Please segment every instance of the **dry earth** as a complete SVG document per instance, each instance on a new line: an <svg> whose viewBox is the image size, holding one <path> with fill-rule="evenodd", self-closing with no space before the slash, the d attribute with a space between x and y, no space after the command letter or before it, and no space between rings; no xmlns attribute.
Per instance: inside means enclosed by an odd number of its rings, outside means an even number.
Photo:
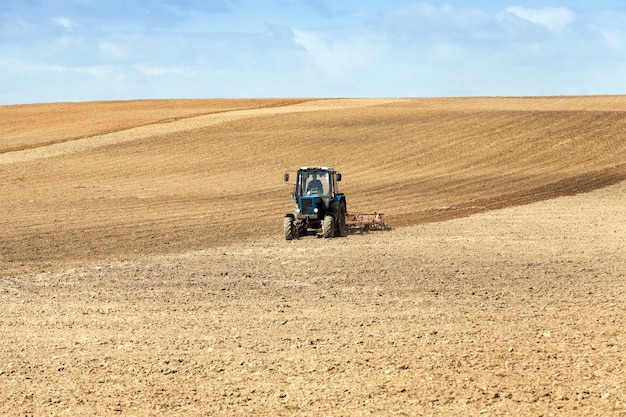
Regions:
<svg viewBox="0 0 626 417"><path fill-rule="evenodd" d="M461 415L626 415L626 223L626 96L597 97L333 100L201 100L76 103L0 107L0 414L9 415ZM283 169L316 163L331 164L342 171L349 208L384 211L394 230L331 240L308 238L288 243L281 239L282 214L289 209L289 190L280 182Z"/></svg>

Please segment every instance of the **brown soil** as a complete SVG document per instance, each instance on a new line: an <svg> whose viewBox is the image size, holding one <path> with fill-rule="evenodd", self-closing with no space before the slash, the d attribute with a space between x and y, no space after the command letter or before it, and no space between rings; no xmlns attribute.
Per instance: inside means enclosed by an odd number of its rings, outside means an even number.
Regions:
<svg viewBox="0 0 626 417"><path fill-rule="evenodd" d="M245 413L256 415L626 415L626 343L622 335L626 322L626 96L599 97L317 100L200 100L79 103L0 107L0 312L0 415L229 415ZM394 230L331 240L308 238L286 243L282 237L282 215L290 209L289 190L282 182L282 170L310 164L330 165L342 171L349 209L384 211Z"/></svg>

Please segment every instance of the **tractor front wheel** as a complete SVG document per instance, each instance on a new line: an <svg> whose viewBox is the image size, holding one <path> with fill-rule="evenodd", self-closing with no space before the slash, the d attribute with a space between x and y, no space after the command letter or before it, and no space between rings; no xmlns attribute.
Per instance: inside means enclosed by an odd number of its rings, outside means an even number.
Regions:
<svg viewBox="0 0 626 417"><path fill-rule="evenodd" d="M322 230L324 238L334 238L335 232L335 220L333 216L328 214L324 217L324 218L322 222Z"/></svg>
<svg viewBox="0 0 626 417"><path fill-rule="evenodd" d="M285 217L284 222L284 231L285 239L289 241L289 240L293 240L297 238L297 234L295 225L294 224L294 219L291 217Z"/></svg>

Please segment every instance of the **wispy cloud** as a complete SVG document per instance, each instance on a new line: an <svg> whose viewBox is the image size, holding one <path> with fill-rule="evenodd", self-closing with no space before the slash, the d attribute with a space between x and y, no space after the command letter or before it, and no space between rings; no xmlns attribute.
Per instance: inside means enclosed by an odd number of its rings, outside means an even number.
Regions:
<svg viewBox="0 0 626 417"><path fill-rule="evenodd" d="M301 30L294 30L293 39L296 44L301 46L304 50L307 64L319 69L322 75L332 78L348 78L357 73L378 63L378 58L381 58L380 48L384 46L381 39L376 39L368 34L345 36L330 36L317 32Z"/></svg>
<svg viewBox="0 0 626 417"><path fill-rule="evenodd" d="M154 66L143 64L138 64L133 66L137 71L144 75L151 76L159 76L167 74L178 74L176 75L184 74L189 71L189 68L184 67L180 66L174 67L168 67Z"/></svg>
<svg viewBox="0 0 626 417"><path fill-rule="evenodd" d="M55 17L57 18L53 18L54 23L55 23L64 29L68 31L73 31L71 30L75 29L75 25L72 21L72 20L66 17Z"/></svg>
<svg viewBox="0 0 626 417"><path fill-rule="evenodd" d="M566 8L562 7L558 8L550 7L534 9L517 6L511 6L506 8L506 11L515 15L520 18L545 27L552 32L561 32L568 28L575 18L575 13Z"/></svg>

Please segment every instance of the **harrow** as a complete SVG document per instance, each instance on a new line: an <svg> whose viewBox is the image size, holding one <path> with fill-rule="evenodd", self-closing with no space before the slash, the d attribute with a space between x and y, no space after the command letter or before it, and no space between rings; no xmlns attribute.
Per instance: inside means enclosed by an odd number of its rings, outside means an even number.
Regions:
<svg viewBox="0 0 626 417"><path fill-rule="evenodd" d="M372 213L348 212L346 215L346 219L345 223L351 232L361 232L361 233L374 230L388 230L389 228L384 220L384 214L376 212Z"/></svg>

